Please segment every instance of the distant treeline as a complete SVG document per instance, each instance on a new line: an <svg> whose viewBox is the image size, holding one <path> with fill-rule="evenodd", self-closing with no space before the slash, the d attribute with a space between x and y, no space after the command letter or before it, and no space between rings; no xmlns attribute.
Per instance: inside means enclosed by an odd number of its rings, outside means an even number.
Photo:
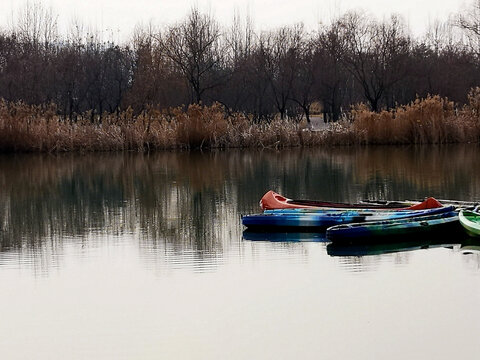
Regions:
<svg viewBox="0 0 480 360"><path fill-rule="evenodd" d="M154 109L168 109L200 102L206 105L221 103L226 114L242 113L255 121L290 118L308 117L315 111L323 111L325 119L336 120L355 103L364 102L374 112L410 103L419 97L437 94L459 104L466 104L469 91L480 84L480 1L476 0L465 14L452 15L452 20L446 23L434 23L422 38L413 37L402 20L395 16L381 22L360 12L348 13L310 33L300 24L269 31L255 31L251 21L236 16L229 27L222 27L215 18L194 8L182 21L162 29L138 28L128 45L101 40L98 35L83 31L81 25L72 26L71 33L60 36L57 29L57 16L39 3L27 4L12 29L0 31L0 97L9 102L21 101L29 105L54 104L57 114L74 121L87 111L93 124L101 119L104 113L118 114L129 109L138 115Z"/></svg>

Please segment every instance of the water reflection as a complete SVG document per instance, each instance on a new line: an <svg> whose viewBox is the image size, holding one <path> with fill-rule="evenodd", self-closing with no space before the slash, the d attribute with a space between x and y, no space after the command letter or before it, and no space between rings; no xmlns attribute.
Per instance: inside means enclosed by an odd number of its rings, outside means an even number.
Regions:
<svg viewBox="0 0 480 360"><path fill-rule="evenodd" d="M11 262L11 257L30 259L40 266L60 266L65 247L70 244L83 248L99 246L113 237L120 238L127 236L135 243L145 261L155 263L167 261L168 266L181 261L203 264L208 268L220 265L226 255L242 253L242 236L241 215L258 211L258 200L269 188L294 198L313 198L333 201L354 202L363 199L417 199L429 196L465 200L480 199L480 169L478 165L478 148L473 146L394 148L390 147L295 150L276 152L241 151L200 153L114 154L70 155L59 156L33 155L0 156L0 264ZM322 241L319 236L309 240ZM308 240L300 237L294 241Z"/></svg>
<svg viewBox="0 0 480 360"><path fill-rule="evenodd" d="M466 239L457 250L461 253L464 263L473 271L478 274L480 274L480 238L476 237L475 238L469 237L471 238Z"/></svg>
<svg viewBox="0 0 480 360"><path fill-rule="evenodd" d="M448 248L452 248L454 244L459 244L455 242L447 242L424 240L426 241L418 240L410 241L407 239L404 241L398 241L390 243L367 244L351 245L335 244L331 243L327 245L327 253L331 256L352 257L369 256L373 256L392 253L406 252L423 249L429 249L439 247Z"/></svg>
<svg viewBox="0 0 480 360"><path fill-rule="evenodd" d="M350 245L328 244L326 249L328 254L336 259L340 267L350 272L357 273L361 273L375 271L386 263L394 264L396 268L404 267L410 264L414 258L414 254L419 251L430 251L439 249L446 252L454 251L460 247L460 243L452 241L452 243L439 241L410 241L389 243Z"/></svg>
<svg viewBox="0 0 480 360"><path fill-rule="evenodd" d="M297 232L299 233L291 232L260 232L245 230L243 233L243 239L250 241L258 241L281 242L327 242L326 233L324 232L311 233L307 232Z"/></svg>

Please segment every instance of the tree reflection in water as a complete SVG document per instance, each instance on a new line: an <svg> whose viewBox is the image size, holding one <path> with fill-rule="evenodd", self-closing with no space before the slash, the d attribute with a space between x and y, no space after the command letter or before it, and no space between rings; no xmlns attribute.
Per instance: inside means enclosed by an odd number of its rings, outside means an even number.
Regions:
<svg viewBox="0 0 480 360"><path fill-rule="evenodd" d="M73 238L84 247L92 246L93 234L113 236L132 234L138 236L141 248L149 249L151 253L167 251L177 254L192 253L196 258L220 259L228 249L239 247L242 236L241 214L259 212L258 201L267 190L273 189L292 198L310 198L349 202L365 199L418 199L430 196L463 200L480 199L480 175L478 146L455 146L437 147L389 147L287 150L281 151L238 151L199 153L165 152L148 155L132 154L42 155L0 156L0 251L4 253L12 250L21 255L33 254L37 261L61 252L65 242Z"/></svg>

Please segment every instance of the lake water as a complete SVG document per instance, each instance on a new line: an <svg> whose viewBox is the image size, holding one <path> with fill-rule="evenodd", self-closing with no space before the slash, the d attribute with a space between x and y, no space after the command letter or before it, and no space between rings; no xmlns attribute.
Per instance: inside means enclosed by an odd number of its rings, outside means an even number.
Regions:
<svg viewBox="0 0 480 360"><path fill-rule="evenodd" d="M244 239L240 215L259 212L258 200L270 188L291 197L353 202L363 199L421 199L427 196L461 200L480 199L480 148L471 146L443 147L397 148L391 147L269 151L242 151L207 153L109 154L69 155L21 155L0 157L0 359L400 359L478 359L480 352L480 242L465 241L463 234L429 246L418 244L401 248L333 248L318 234L259 236L263 241Z"/></svg>

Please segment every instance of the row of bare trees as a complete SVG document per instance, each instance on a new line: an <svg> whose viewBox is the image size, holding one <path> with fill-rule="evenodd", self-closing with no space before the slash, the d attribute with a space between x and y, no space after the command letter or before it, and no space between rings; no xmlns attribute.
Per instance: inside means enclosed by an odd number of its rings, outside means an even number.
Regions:
<svg viewBox="0 0 480 360"><path fill-rule="evenodd" d="M22 101L33 104L55 103L59 113L73 120L78 114L90 111L92 121L106 111L112 113L131 107L137 113L152 107L164 109L187 104L221 102L227 112L245 112L257 120L268 120L277 115L283 118L304 116L309 120L313 103L320 103L325 119L336 120L353 104L364 101L375 111L410 102L418 96L440 94L460 103L464 102L469 89L480 84L480 0L476 0L468 11L453 18L447 23L434 23L424 37L414 39L399 16L381 22L360 12L348 13L310 33L300 24L269 31L256 32L250 20L235 16L230 28L221 27L213 16L193 9L184 20L163 29L139 28L128 45L120 45L83 32L76 26L70 35L63 38L58 35L55 14L38 4L28 5L13 28L0 32L0 97L10 101Z"/></svg>

